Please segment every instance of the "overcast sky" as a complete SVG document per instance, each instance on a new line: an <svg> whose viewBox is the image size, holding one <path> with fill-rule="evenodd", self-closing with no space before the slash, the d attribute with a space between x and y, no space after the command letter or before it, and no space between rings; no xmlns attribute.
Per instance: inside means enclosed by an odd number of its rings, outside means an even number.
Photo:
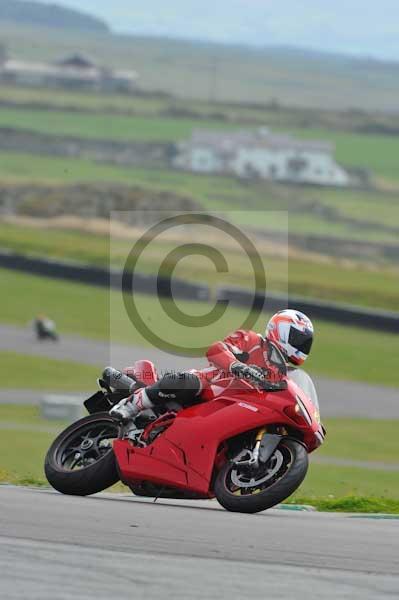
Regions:
<svg viewBox="0 0 399 600"><path fill-rule="evenodd" d="M117 31L143 34L160 35L232 43L241 43L253 45L289 45L399 60L399 0L144 0L83 0L51 0L60 4L84 10L103 18Z"/></svg>

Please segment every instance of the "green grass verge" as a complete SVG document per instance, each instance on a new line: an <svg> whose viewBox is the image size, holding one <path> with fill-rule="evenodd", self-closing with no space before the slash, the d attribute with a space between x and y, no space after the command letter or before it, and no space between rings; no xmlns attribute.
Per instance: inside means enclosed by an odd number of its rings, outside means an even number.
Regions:
<svg viewBox="0 0 399 600"><path fill-rule="evenodd" d="M68 391L91 390L99 372L99 368L80 364L76 362L47 359L42 357L20 354L12 352L0 351L0 361L2 366L1 387L4 389L24 389L33 390ZM24 376L17 378L15 373L20 373Z"/></svg>
<svg viewBox="0 0 399 600"><path fill-rule="evenodd" d="M375 496L359 496L349 495L336 498L326 498L304 497L299 496L293 497L287 501L287 504L296 504L309 505L315 507L318 511L329 512L360 513L377 514L386 514L399 515L399 500Z"/></svg>
<svg viewBox="0 0 399 600"><path fill-rule="evenodd" d="M0 269L0 278L7 293L0 296L0 322L25 325L29 319L37 313L45 312L55 319L61 332L69 332L92 338L125 342L145 347L152 346L133 326L126 313L120 294L116 291L109 292L100 288L53 279L48 279ZM340 379L346 379L385 385L398 386L397 359L399 351L399 337L395 335L330 324L317 320L315 345L307 365L310 372ZM194 328L180 325L166 315L156 298L136 293L135 298L142 318L152 330L169 342L191 347L202 345L207 346L217 339L221 339L244 322L247 312L237 308L229 308L220 320L208 327ZM211 306L203 302L178 302L179 307L188 315L200 315L208 312ZM255 324L255 328L262 332L268 315L263 313ZM373 350L365 352L364 348Z"/></svg>
<svg viewBox="0 0 399 600"><path fill-rule="evenodd" d="M290 503L310 504L321 510L352 512L385 513L399 513L399 480L395 473L355 468L311 465L308 475L298 492L289 499ZM43 420L39 415L39 407L0 405L0 454L2 458L0 466L0 482L5 482L23 485L47 485L43 472L43 464L45 453L56 435L56 431L65 427L66 423ZM346 440L346 444L352 443L351 447L347 447L347 458L352 458L354 449L360 445L365 438L370 439L372 428L376 428L375 434L380 435L385 429L385 437L390 437L389 424L372 421L367 422L348 420L340 420L341 438L338 437L338 423L333 427L334 420L327 420L327 426L331 434L336 436L335 444L339 444ZM370 456L367 447L360 457L365 460ZM114 491L127 491L120 483ZM49 433L41 431L45 427L49 427ZM26 426L31 426L31 431L27 432ZM2 425L9 427L1 429Z"/></svg>
<svg viewBox="0 0 399 600"><path fill-rule="evenodd" d="M296 258L291 254L288 260L276 257L268 251L261 253L268 280L268 290L285 291L288 287L291 295L314 297L331 301L397 310L399 305L399 280L397 268L385 267L371 269L365 265L352 263L320 262ZM43 229L0 222L0 245L22 254L30 253L64 259L79 260L90 264L108 267L110 258L113 266L122 268L135 240L113 240L111 255L109 237L85 232L56 229L46 229L43 236ZM193 281L203 281L212 286L220 283L220 275L216 272L212 263L194 255L189 261L182 261L175 272L176 276ZM223 284L230 284L252 288L254 284L253 275L248 269L248 260L237 248L223 250L229 266L229 272L223 276ZM176 242L159 241L154 240L137 266L143 272L154 273L159 267L160 257L165 256L176 247Z"/></svg>
<svg viewBox="0 0 399 600"><path fill-rule="evenodd" d="M0 443L0 449L2 457L0 469L0 482L24 485L39 485L43 486L48 485L43 472L44 457L56 434L36 431L29 432L17 428L13 429L1 430Z"/></svg>
<svg viewBox="0 0 399 600"><path fill-rule="evenodd" d="M325 422L328 435L322 447L318 450L317 455L327 457L364 461L373 461L391 464L399 465L399 442L397 434L399 427L399 421L391 420L352 419L338 418L328 418ZM322 414L323 401L321 397L321 410Z"/></svg>
<svg viewBox="0 0 399 600"><path fill-rule="evenodd" d="M333 500L339 498L350 496L363 497L374 497L396 499L399 503L399 480L398 473L373 469L327 465L311 464L307 477L296 494L294 494L293 500L297 500L297 498L323 498Z"/></svg>
<svg viewBox="0 0 399 600"><path fill-rule="evenodd" d="M43 419L40 415L40 410L38 406L33 405L0 404L0 423L9 423L27 426L27 425L32 426L32 431L37 427L42 428L48 426L50 430L54 428L63 429L68 423L65 421L49 420Z"/></svg>
<svg viewBox="0 0 399 600"><path fill-rule="evenodd" d="M60 421L52 421L41 418L39 407L35 406L5 405L0 405L0 482L5 482L22 485L35 485L44 486L48 485L43 472L44 457L47 450L57 433L66 427L68 423ZM48 427L48 432L44 431Z"/></svg>

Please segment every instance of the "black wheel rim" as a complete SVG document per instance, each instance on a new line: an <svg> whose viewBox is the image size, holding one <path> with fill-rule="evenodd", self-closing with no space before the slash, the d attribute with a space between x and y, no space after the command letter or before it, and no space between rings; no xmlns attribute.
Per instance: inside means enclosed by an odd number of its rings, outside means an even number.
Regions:
<svg viewBox="0 0 399 600"><path fill-rule="evenodd" d="M68 471L80 470L88 467L103 459L105 455L112 451L112 440L117 438L119 433L119 427L117 423L110 420L104 420L86 424L78 428L67 436L59 447L55 458L58 467Z"/></svg>
<svg viewBox="0 0 399 600"><path fill-rule="evenodd" d="M250 496L258 494L265 491L273 486L285 476L293 464L294 457L289 447L281 444L269 460L265 465L260 465L256 470L243 468L233 464L226 473L225 478L225 486L228 492L236 496Z"/></svg>

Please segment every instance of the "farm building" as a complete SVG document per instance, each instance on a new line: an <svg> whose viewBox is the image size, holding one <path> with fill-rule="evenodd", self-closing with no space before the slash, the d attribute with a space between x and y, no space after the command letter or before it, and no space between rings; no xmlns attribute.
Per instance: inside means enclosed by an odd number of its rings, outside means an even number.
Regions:
<svg viewBox="0 0 399 600"><path fill-rule="evenodd" d="M350 184L350 176L334 159L334 145L323 141L302 141L287 135L275 135L264 127L256 131L239 131L227 132L200 130L195 130L190 140L179 144L174 167L198 173L232 174L242 178L258 178L284 182L311 184L333 186L345 186Z"/></svg>
<svg viewBox="0 0 399 600"><path fill-rule="evenodd" d="M40 63L6 60L0 66L0 82L26 86L92 90L100 91L131 92L137 88L138 74L133 71L122 71L109 69L97 65L82 55L76 54L55 63Z"/></svg>

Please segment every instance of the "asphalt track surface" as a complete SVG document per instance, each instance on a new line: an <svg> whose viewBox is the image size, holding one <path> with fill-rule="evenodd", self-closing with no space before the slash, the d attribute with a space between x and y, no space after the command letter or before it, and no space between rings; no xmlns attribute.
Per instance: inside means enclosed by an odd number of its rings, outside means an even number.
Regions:
<svg viewBox="0 0 399 600"><path fill-rule="evenodd" d="M0 559L1 581L0 597L5 600L29 599L52 600L98 600L116 598L143 599L210 599L253 598L378 600L399 597L399 520L373 520L345 515L271 510L254 516L225 512L214 502L151 501L103 494L89 498L66 497L51 491L39 491L10 487L0 487Z"/></svg>
<svg viewBox="0 0 399 600"><path fill-rule="evenodd" d="M205 366L205 361L173 356L157 350L107 342L90 340L76 336L63 336L60 343L46 342L37 342L29 329L6 325L0 325L0 350L4 350L62 360L70 360L98 366L100 371L102 367L110 364L116 367L122 367L141 358L147 358L155 362L160 372L170 369L177 370ZM399 419L399 393L398 389L367 385L355 382L337 381L319 377L314 378L320 401L322 417L331 417L335 416L380 419ZM38 403L43 395L37 392L19 391L16 378L16 390L0 391L0 403ZM73 377L73 373L68 373L68 377Z"/></svg>

